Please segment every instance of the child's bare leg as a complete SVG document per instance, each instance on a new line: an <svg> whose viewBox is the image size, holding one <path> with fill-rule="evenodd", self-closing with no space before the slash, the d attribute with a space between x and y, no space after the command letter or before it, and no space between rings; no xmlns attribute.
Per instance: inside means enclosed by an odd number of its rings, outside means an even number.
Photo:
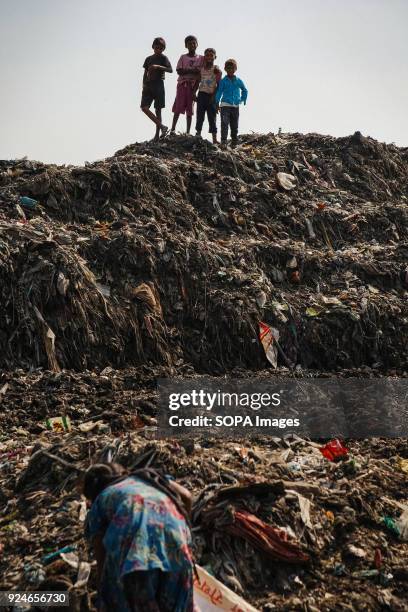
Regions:
<svg viewBox="0 0 408 612"><path fill-rule="evenodd" d="M171 130L172 133L176 132L175 131L176 127L180 114L178 113L174 113L172 125Z"/></svg>
<svg viewBox="0 0 408 612"><path fill-rule="evenodd" d="M188 115L186 117L186 122L187 134L190 134L192 120L192 116Z"/></svg>
<svg viewBox="0 0 408 612"><path fill-rule="evenodd" d="M156 116L159 122L159 124L156 124L156 131L154 139L156 141L158 141L160 136L160 127L162 124L162 122L161 109L155 109L156 113Z"/></svg>
<svg viewBox="0 0 408 612"><path fill-rule="evenodd" d="M215 107L213 103L209 103L207 110L207 114L209 125L209 130L212 135L212 140L213 144L217 144L218 143L217 136L216 115L217 116Z"/></svg>
<svg viewBox="0 0 408 612"><path fill-rule="evenodd" d="M153 122L160 128L161 124L161 120L160 120L150 111L149 107L141 107L141 109L149 118Z"/></svg>

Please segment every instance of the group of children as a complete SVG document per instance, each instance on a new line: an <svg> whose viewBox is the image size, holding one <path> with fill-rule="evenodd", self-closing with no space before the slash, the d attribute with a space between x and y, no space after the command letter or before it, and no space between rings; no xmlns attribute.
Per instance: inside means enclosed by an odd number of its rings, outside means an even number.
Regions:
<svg viewBox="0 0 408 612"><path fill-rule="evenodd" d="M178 76L176 96L172 110L174 115L170 134L174 134L180 114L186 114L186 123L187 133L190 133L195 101L197 105L196 136L200 136L206 114L213 143L217 145L217 113L221 112L221 144L226 146L229 129L231 133L231 146L235 147L237 142L239 115L239 107L241 103L246 104L248 92L242 80L236 76L237 62L233 59L227 59L224 68L227 75L222 79L222 71L215 65L216 53L215 48L207 48L203 56L196 53L199 42L195 36L190 35L185 38L185 46L188 52L179 58L176 69ZM164 38L155 38L152 45L154 53L146 59L143 65L144 70L141 109L156 125L156 132L154 140L159 141L160 135L164 137L168 131L168 127L162 123L162 110L165 106L165 96L164 81L166 72L172 73L173 69L169 60L164 54L166 44ZM154 102L155 114L150 111L150 106Z"/></svg>

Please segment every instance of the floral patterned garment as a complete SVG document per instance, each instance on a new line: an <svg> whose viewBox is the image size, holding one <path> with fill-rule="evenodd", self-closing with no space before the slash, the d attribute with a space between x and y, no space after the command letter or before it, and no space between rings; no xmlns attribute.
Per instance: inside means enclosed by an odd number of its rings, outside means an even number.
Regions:
<svg viewBox="0 0 408 612"><path fill-rule="evenodd" d="M191 572L193 563L191 553L191 534L184 518L170 498L162 492L137 477L131 476L104 489L95 500L88 513L86 527L86 535L90 539L99 534L104 534L103 541L106 552L106 556L100 593L100 610L109 608L125 612L129 609L125 595L122 580L125 575L137 571L160 570L164 572Z"/></svg>

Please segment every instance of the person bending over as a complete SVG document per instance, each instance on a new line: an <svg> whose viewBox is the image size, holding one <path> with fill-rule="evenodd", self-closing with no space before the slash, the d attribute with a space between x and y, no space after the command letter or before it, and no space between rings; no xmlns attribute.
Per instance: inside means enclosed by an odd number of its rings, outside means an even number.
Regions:
<svg viewBox="0 0 408 612"><path fill-rule="evenodd" d="M193 612L193 567L189 513L191 506L191 495L185 488L173 481L169 481L154 470L138 470L127 475L122 467L116 464L95 464L87 470L83 483L83 492L91 505L86 520L86 536L92 543L98 571L98 611L105 612L116 610L122 612Z"/></svg>

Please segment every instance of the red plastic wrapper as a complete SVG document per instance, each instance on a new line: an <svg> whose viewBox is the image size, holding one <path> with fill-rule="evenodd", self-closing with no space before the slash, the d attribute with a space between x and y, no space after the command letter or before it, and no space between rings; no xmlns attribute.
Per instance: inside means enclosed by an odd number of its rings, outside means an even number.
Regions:
<svg viewBox="0 0 408 612"><path fill-rule="evenodd" d="M284 530L273 527L260 519L244 510L234 512L234 523L230 525L225 526L226 531L250 542L254 548L261 550L268 554L272 560L290 563L305 563L310 560L309 555L302 550L296 541L290 541L287 534Z"/></svg>
<svg viewBox="0 0 408 612"><path fill-rule="evenodd" d="M378 547L375 551L374 562L376 569L380 570L380 569L382 565L382 556L381 551Z"/></svg>
<svg viewBox="0 0 408 612"><path fill-rule="evenodd" d="M320 452L330 461L334 461L348 455L349 450L343 445L341 441L337 439L333 439L324 446L319 448Z"/></svg>

